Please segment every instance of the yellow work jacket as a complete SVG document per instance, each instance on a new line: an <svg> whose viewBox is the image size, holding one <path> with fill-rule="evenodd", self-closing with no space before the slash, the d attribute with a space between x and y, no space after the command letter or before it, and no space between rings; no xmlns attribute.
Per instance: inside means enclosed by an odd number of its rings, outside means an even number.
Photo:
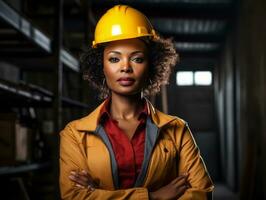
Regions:
<svg viewBox="0 0 266 200"><path fill-rule="evenodd" d="M61 198L71 200L84 200L97 199L101 200L110 199L119 199L144 200L149 199L148 195L148 191L154 191L167 184L178 176L186 172L188 173L188 180L191 187L178 199L183 200L200 200L211 199L212 191L214 186L209 176L196 144L189 128L185 121L175 116L171 116L163 113L154 108L150 102L146 100L148 107L148 117L146 123L144 159L141 170L134 187L129 189L119 189L117 165L111 145L103 128L99 122L100 116L100 111L103 106L104 102L86 117L70 122L60 133L60 184ZM87 170L99 187L93 191L86 188L78 188L69 178L71 170Z"/></svg>

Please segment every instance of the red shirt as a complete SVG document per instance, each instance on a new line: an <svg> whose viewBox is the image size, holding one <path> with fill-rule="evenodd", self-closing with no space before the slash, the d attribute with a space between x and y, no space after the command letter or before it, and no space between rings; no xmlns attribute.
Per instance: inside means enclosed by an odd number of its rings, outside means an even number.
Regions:
<svg viewBox="0 0 266 200"><path fill-rule="evenodd" d="M143 101L143 109L140 114L138 118L139 124L131 140L127 136L118 126L118 121L114 120L111 116L109 111L111 98L109 98L104 105L100 113L102 124L106 133L107 134L113 149L115 156L118 168L119 183L121 189L129 188L133 187L136 180L140 172L144 156L145 138L145 132L146 120L148 113L147 105L145 101Z"/></svg>

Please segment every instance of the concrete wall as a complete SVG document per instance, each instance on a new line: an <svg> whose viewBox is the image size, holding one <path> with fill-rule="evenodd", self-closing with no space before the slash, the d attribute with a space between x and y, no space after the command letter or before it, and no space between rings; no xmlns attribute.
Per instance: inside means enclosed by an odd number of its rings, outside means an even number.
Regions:
<svg viewBox="0 0 266 200"><path fill-rule="evenodd" d="M237 164L236 157L238 142L237 144L236 131L236 113L235 106L236 108L235 87L235 67L233 62L234 58L234 47L233 32L230 32L225 42L224 50L220 58L220 63L215 72L216 79L215 88L215 92L218 117L219 125L218 124L220 145L221 165L221 171L223 179L222 181L226 183L233 190L237 189Z"/></svg>
<svg viewBox="0 0 266 200"><path fill-rule="evenodd" d="M238 21L237 38L236 66L239 74L238 79L238 100L240 104L239 111L239 128L240 150L240 158L241 173L241 194L240 198L249 197L249 199L266 199L266 124L265 126L266 118L266 36L266 25L265 21L266 17L266 0L245 0L241 6Z"/></svg>
<svg viewBox="0 0 266 200"><path fill-rule="evenodd" d="M265 21L266 17L266 0L244 0L239 2L239 7L237 15L236 23L234 23L233 31L229 34L227 40L221 60L221 70L220 89L217 91L218 99L219 120L222 128L220 128L224 153L223 157L223 168L228 185L240 191L240 199L266 199L266 116L266 25Z"/></svg>

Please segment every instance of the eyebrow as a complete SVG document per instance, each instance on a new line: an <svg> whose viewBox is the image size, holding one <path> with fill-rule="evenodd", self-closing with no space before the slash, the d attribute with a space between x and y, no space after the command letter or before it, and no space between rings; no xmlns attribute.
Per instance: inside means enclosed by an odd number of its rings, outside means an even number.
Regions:
<svg viewBox="0 0 266 200"><path fill-rule="evenodd" d="M113 53L121 55L122 53L118 51L109 51L108 54ZM131 53L129 54L132 55L139 53L143 53L145 52L141 51L137 50L139 51L135 51Z"/></svg>

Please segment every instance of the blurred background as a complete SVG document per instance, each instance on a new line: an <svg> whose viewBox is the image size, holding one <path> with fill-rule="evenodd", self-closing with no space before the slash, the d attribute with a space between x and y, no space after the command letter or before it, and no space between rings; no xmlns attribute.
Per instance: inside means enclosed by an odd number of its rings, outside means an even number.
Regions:
<svg viewBox="0 0 266 200"><path fill-rule="evenodd" d="M82 80L82 70L79 64L79 57L83 49L91 45L95 25L100 16L115 4L127 4L140 10L150 19L156 30L164 37L171 37L182 61L177 64L166 87L162 87L161 93L149 98L157 108L172 115L177 115L187 121L199 146L207 167L215 185L214 199L220 200L266 199L266 66L266 0L126 0L122 1L108 0L0 0L0 170L1 199L28 199L48 200L59 199L58 176L58 133L68 122L86 115L94 109L100 102L97 98L97 92L90 88L86 82Z"/></svg>

